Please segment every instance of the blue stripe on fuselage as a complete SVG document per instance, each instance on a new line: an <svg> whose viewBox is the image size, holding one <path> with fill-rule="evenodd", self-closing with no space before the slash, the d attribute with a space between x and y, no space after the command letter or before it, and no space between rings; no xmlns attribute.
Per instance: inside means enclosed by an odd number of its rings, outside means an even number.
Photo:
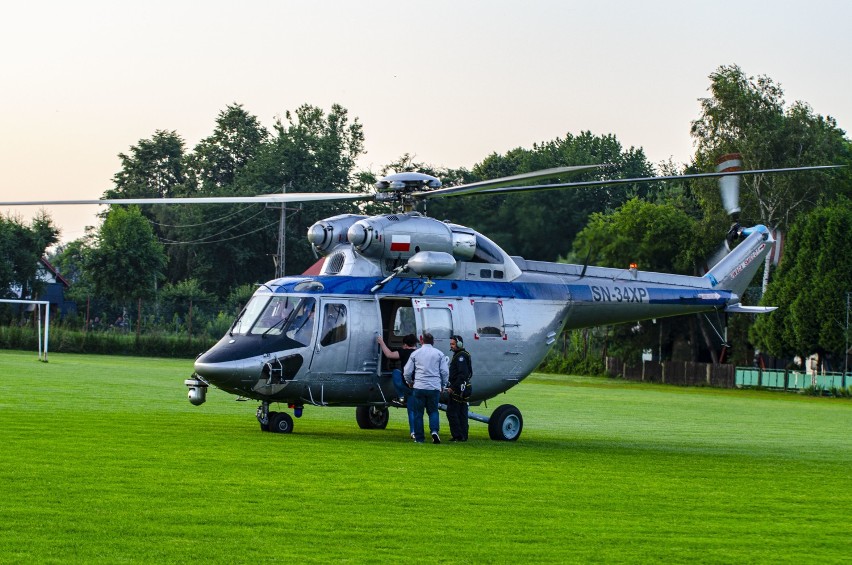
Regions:
<svg viewBox="0 0 852 565"><path fill-rule="evenodd" d="M542 280L513 282L476 281L436 279L423 295L424 283L422 279L404 278L393 279L375 294L379 296L405 296L434 298L444 296L448 298L463 297L534 299L564 301L569 294L573 302L600 303L629 303L703 305L713 306L726 304L733 297L729 291L701 288L653 286L649 284L622 285L624 300L618 300L614 293L604 294L600 290L617 286L603 280L595 280L590 284L565 284L554 277L552 282ZM289 277L269 282L267 286L276 289L275 293L292 293L297 284L306 280L315 280L323 284L324 290L298 291L307 294L373 295L371 288L379 281L371 277L333 276ZM597 288L599 292L593 292L593 287Z"/></svg>

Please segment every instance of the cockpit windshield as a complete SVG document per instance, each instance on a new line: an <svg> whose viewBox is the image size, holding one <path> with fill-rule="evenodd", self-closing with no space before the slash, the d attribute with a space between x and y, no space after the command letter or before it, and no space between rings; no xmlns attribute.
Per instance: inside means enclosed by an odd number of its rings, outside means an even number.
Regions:
<svg viewBox="0 0 852 565"><path fill-rule="evenodd" d="M315 299L310 297L302 298L284 295L271 297L260 295L252 298L232 327L231 334L274 336L283 334L292 339L306 345L310 342L314 326Z"/></svg>
<svg viewBox="0 0 852 565"><path fill-rule="evenodd" d="M269 300L269 296L253 296L234 322L229 333L232 335L237 334L243 335L247 334L252 325L257 319Z"/></svg>
<svg viewBox="0 0 852 565"><path fill-rule="evenodd" d="M259 317L251 326L249 333L254 335L261 334L280 335L283 327L294 308L300 299L284 295L282 296L274 296L266 303L265 307Z"/></svg>

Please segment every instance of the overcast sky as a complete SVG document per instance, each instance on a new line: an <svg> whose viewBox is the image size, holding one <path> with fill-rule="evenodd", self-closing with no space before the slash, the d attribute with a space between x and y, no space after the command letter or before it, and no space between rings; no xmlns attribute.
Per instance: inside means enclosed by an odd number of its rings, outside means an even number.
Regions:
<svg viewBox="0 0 852 565"><path fill-rule="evenodd" d="M149 0L128 6L123 2L82 0L5 3L0 38L0 194L3 200L46 198L99 198L120 166L117 155L160 129L178 131L190 148L212 132L217 114L236 101L269 128L276 117L306 102L326 109L339 102L364 124L367 153L359 165L376 170L408 151L424 162L447 167L470 167L490 154L588 130L595 134L615 134L624 146L642 147L653 164L667 159L687 163L693 150L688 127L699 114L698 99L707 95L708 75L721 65L738 64L749 75L767 75L783 86L787 101L804 100L819 114L834 116L843 130L852 127L852 76L850 72L852 3L837 1L747 1L726 4L685 1L463 1L295 1ZM49 210L67 241L83 236L85 225L96 225L95 207L56 207ZM30 219L37 209L21 208L19 213Z"/></svg>

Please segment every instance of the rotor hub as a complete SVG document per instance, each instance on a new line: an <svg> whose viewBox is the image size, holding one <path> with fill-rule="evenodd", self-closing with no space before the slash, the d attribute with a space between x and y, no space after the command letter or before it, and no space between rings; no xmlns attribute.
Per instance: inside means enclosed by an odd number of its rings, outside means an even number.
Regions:
<svg viewBox="0 0 852 565"><path fill-rule="evenodd" d="M380 202L395 202L401 205L402 209L407 211L412 209L414 202L413 193L437 189L442 187L441 181L436 177L422 173L408 171L389 175L380 179L375 185L377 189L376 200Z"/></svg>

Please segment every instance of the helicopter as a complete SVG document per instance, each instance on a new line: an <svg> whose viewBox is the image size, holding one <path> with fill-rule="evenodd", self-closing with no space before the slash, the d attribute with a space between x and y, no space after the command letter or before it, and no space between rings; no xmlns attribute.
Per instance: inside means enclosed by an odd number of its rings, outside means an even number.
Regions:
<svg viewBox="0 0 852 565"><path fill-rule="evenodd" d="M306 407L355 407L356 424L363 429L386 429L396 397L391 377L393 364L376 344L379 336L391 349L400 347L404 336L432 334L435 347L449 356L451 337L460 335L475 361L471 405L476 407L519 384L538 367L563 330L614 324L704 312L759 314L776 308L742 305L741 297L775 243L769 229L761 225L742 227L736 221L726 235L724 254L703 276L687 276L645 271L537 261L510 255L485 235L468 227L429 217L415 209L418 203L435 198L679 179L719 177L725 208L736 219L738 208L738 179L743 175L834 168L829 166L743 171L738 155L722 157L716 172L658 177L529 185L602 165L561 167L445 188L437 177L415 172L401 172L382 177L376 184L376 193L289 193L250 197L162 198L8 202L3 205L85 204L276 203L328 200L371 200L396 204L397 212L377 215L342 214L318 221L307 230L308 241L322 259L318 272L277 278L260 285L219 342L196 358L193 375L184 381L192 405L203 405L211 385L240 399L260 402L254 414L264 432L289 433L294 430L294 418L280 407L285 405L298 419ZM488 416L471 411L468 418L487 424L491 440L517 441L523 429L523 415L515 405L501 404Z"/></svg>

